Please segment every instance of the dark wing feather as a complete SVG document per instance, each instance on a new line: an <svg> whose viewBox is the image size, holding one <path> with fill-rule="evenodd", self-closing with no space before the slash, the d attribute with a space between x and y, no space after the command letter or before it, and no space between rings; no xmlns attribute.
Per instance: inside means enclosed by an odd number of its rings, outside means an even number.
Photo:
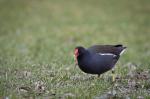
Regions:
<svg viewBox="0 0 150 99"><path fill-rule="evenodd" d="M118 55L127 47L123 47L123 45L119 45L121 44L117 45L95 45L88 48L87 50L94 53L111 53L117 55Z"/></svg>

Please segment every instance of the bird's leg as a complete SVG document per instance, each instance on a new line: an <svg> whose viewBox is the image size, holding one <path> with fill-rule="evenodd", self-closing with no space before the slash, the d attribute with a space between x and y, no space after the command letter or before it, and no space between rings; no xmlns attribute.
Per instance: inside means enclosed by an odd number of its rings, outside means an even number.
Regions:
<svg viewBox="0 0 150 99"><path fill-rule="evenodd" d="M115 82L115 71L116 70L112 69L112 82Z"/></svg>
<svg viewBox="0 0 150 99"><path fill-rule="evenodd" d="M98 74L98 78L100 78L100 74Z"/></svg>
<svg viewBox="0 0 150 99"><path fill-rule="evenodd" d="M115 75L115 71L116 70L112 69L112 84L111 93L113 97L115 95L114 91L115 83L115 77L116 79Z"/></svg>

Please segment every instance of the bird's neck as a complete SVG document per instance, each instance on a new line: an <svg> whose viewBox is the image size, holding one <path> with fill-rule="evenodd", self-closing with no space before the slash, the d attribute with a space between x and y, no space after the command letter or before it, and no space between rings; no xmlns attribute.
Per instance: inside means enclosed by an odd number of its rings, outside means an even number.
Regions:
<svg viewBox="0 0 150 99"><path fill-rule="evenodd" d="M77 60L81 60L85 58L86 56L87 58L89 54L90 56L90 52L86 50L80 54L77 58Z"/></svg>
<svg viewBox="0 0 150 99"><path fill-rule="evenodd" d="M91 54L89 53L91 52L87 51L81 54L81 55L77 57L78 64L79 66L83 66L83 63L87 63L89 59Z"/></svg>
<svg viewBox="0 0 150 99"><path fill-rule="evenodd" d="M77 60L78 60L78 65L80 69L87 73L89 73L90 72L87 67L90 62L91 58L90 60L91 56L90 55L92 54L88 53L90 52L86 53L81 56L79 56Z"/></svg>

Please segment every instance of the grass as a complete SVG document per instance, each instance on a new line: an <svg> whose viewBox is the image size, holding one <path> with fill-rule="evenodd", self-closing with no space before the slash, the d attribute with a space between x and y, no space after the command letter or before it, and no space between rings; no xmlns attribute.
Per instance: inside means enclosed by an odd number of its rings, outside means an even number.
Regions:
<svg viewBox="0 0 150 99"><path fill-rule="evenodd" d="M128 47L128 49L119 61L116 67L116 72L123 77L127 75L129 71L128 64L133 64L137 65L137 70L144 71L150 69L150 48L149 44L150 34L150 11L149 0L133 0L135 1L127 0L112 0L108 1L104 0L76 0L72 1L68 0L43 0L45 1L37 0L15 0L11 1L7 0L0 0L0 71L0 96L2 97L17 98L28 97L37 98L47 98L45 97L54 98L93 98L98 97L108 90L113 85L107 79L110 73L110 72L103 74L104 78L99 79L90 75L85 74L80 71L78 67L75 67L74 62L73 53L75 46L80 45L87 47L94 44L123 44ZM129 95L130 97L134 97L138 96L149 97L149 95L144 93L144 89L141 88Z"/></svg>

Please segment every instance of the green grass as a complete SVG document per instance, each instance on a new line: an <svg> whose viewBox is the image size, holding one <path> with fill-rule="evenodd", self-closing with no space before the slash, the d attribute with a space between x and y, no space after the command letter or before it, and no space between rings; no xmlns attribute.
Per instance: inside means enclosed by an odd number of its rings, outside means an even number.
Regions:
<svg viewBox="0 0 150 99"><path fill-rule="evenodd" d="M80 45L87 47L94 44L123 44L128 47L128 49L119 61L116 67L117 73L124 77L130 69L126 68L129 63L133 63L137 65L137 69L144 70L150 69L150 21L150 11L149 0L109 0L111 1L103 0L40 0L0 0L0 97L19 98L25 97L46 98L46 97L53 98L65 97L70 98L94 98L99 96L108 90L112 85L107 79L100 78L93 78L93 76L82 73L77 66L75 68L73 54L75 46ZM140 90L128 96L134 97L138 95L144 95L144 97L148 97L141 88ZM38 80L42 82L43 90L36 89ZM107 78L110 72L104 74L104 78ZM22 91L21 87L29 88Z"/></svg>

